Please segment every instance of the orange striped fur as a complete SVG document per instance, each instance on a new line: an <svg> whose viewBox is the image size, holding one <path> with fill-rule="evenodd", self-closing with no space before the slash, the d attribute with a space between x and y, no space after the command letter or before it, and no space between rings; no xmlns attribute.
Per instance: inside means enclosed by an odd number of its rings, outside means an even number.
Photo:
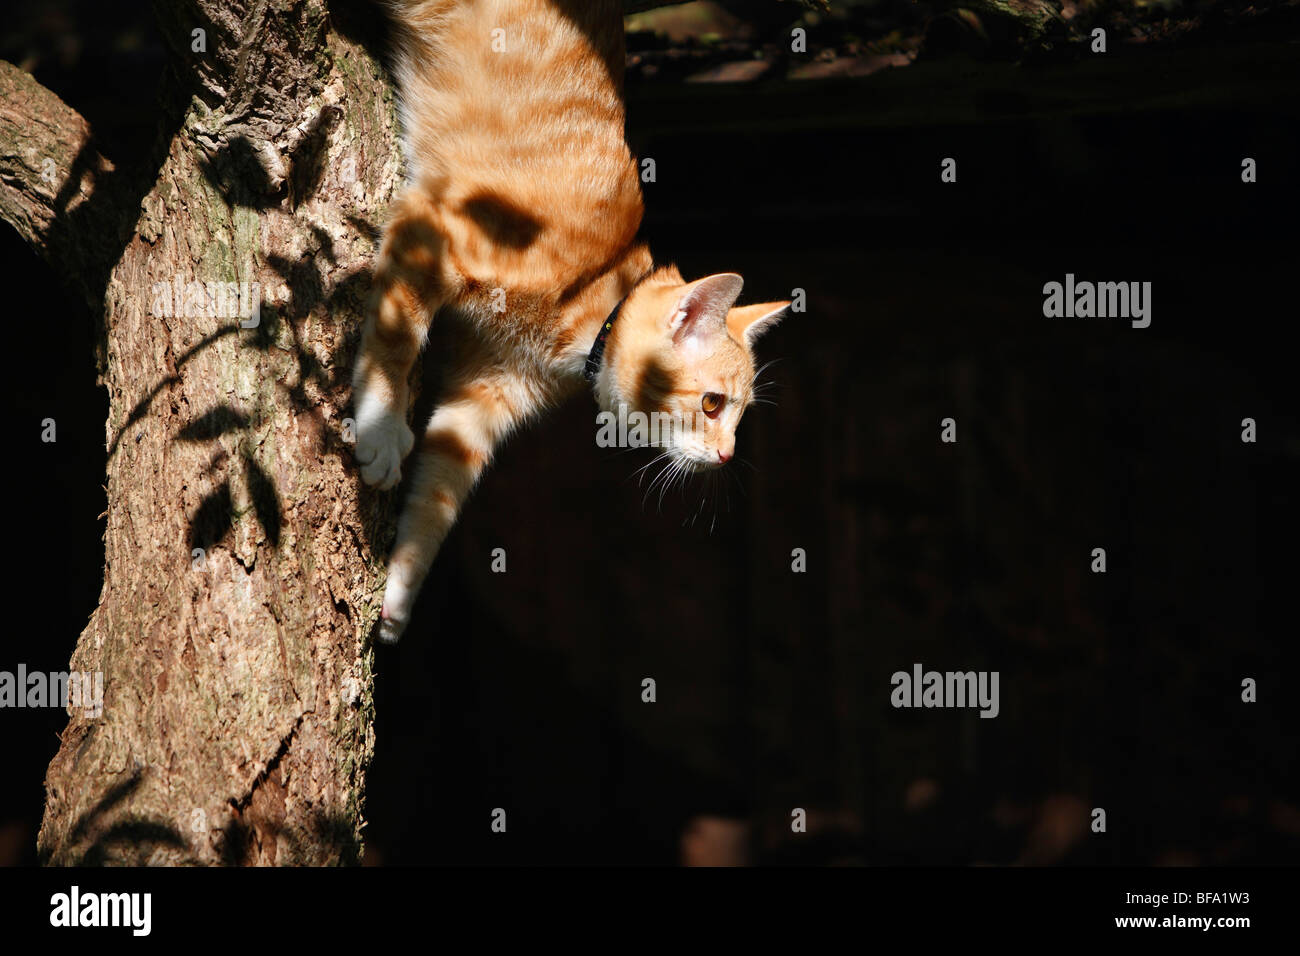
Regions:
<svg viewBox="0 0 1300 956"><path fill-rule="evenodd" d="M619 0L389 0L397 31L395 62L409 180L388 224L374 275L374 301L353 375L358 457L363 481L387 490L400 481L403 460L414 448L417 460L389 568L380 638L395 641L407 623L418 590L466 498L501 440L535 414L581 388L584 363L606 316L623 300L593 391L601 409L676 412L699 424L675 430L668 451L687 470L719 467L734 454L734 430L753 393L752 339L778 318L787 302L733 308L741 277L726 273L687 283L673 266L655 268L647 246L637 240L643 209L637 166L625 142L622 96L623 26ZM436 312L446 305L465 318L475 339L454 356L444 392L418 443L407 424L408 379ZM699 415L706 394L724 398L714 417Z"/></svg>

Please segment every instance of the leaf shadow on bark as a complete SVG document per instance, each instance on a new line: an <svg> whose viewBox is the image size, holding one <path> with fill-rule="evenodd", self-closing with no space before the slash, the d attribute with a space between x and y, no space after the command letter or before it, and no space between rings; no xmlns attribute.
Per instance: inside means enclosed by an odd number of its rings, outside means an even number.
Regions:
<svg viewBox="0 0 1300 956"><path fill-rule="evenodd" d="M147 865L159 849L182 852L187 860L193 860L196 849L172 822L128 814L110 823L105 819L118 807L129 801L143 783L144 767L136 767L127 779L108 790L94 807L81 815L69 833L67 845L75 846L89 840L89 845L70 859L74 866ZM354 835L352 822L340 815L315 814L308 823L309 838L290 837L279 823L257 820L255 827L237 819L217 831L218 857L224 866L242 866L254 862L255 852L271 840L284 841L282 857L288 863L321 859L321 847L331 847L332 857L350 865L359 865L362 847ZM42 849L37 859L41 866L51 865L52 859L49 849Z"/></svg>
<svg viewBox="0 0 1300 956"><path fill-rule="evenodd" d="M311 839L300 839L288 833L285 827L261 821L256 827L239 820L232 821L222 831L218 855L222 866L237 867L249 865L260 848L272 842L284 841L283 854L286 863L293 865L302 861L318 859L322 856L322 848L329 848L327 855L350 866L360 865L363 847L353 834L353 824L341 815L315 814L307 824Z"/></svg>
<svg viewBox="0 0 1300 956"><path fill-rule="evenodd" d="M264 470L260 468L250 453L246 452L244 457L250 494L256 515L273 548L278 548L281 534L282 518L278 495L274 483Z"/></svg>
<svg viewBox="0 0 1300 956"><path fill-rule="evenodd" d="M316 263L318 257L334 264L331 237L318 227L312 228L318 248L296 260L274 255L268 256L268 264L284 280L290 298L282 307L263 309L266 345L279 337L279 319L284 316L284 329L291 341L297 368L296 378L277 383L291 401L295 414L308 417L322 440L321 455L337 455L347 469L353 472L351 447L338 428L330 427L318 403L307 394L306 385L309 381L319 388L324 401L331 403L334 421L344 419L351 401L348 371L361 339L361 323L340 333L338 345L324 364L304 346L299 325L318 309L328 315L347 313L365 315L371 287L371 270L367 267L355 269L327 286ZM380 528L387 520L384 508L362 508L359 525L363 546L370 551L373 542L386 538ZM354 217L351 223L361 232L373 234L374 226ZM367 490L357 477L357 488L364 496L385 494Z"/></svg>
<svg viewBox="0 0 1300 956"><path fill-rule="evenodd" d="M230 485L228 480L203 499L190 519L190 548L206 548L220 543L233 526L235 515ZM272 479L256 461L252 451L245 446L241 455L251 502L260 524L273 547L279 547L283 519L278 492ZM252 423L248 417L224 402L204 413L181 429L174 438L178 441L189 442L213 441L224 435L248 429ZM228 458L221 449L208 467L209 473Z"/></svg>
<svg viewBox="0 0 1300 956"><path fill-rule="evenodd" d="M185 425L176 435L177 440L185 442L201 442L213 440L225 434L247 428L251 422L248 416L226 403L222 403Z"/></svg>
<svg viewBox="0 0 1300 956"><path fill-rule="evenodd" d="M119 861L115 859L121 851L120 844L127 844L132 848L131 859L139 865L145 865L153 849L162 846L191 853L191 848L177 830L167 824L142 818L128 818L114 824L96 839L77 862L77 866L102 866Z"/></svg>
<svg viewBox="0 0 1300 956"><path fill-rule="evenodd" d="M106 352L107 335L105 302L110 278L122 254L136 234L137 218L143 200L154 188L169 157L171 142L183 127L185 113L183 96L171 70L164 74L159 112L161 117L157 135L143 156L115 156L109 170L102 165L93 131L74 158L52 204L56 216L51 230L57 238L52 244L71 248L77 265L74 274L90 306L96 328L97 350L102 357ZM85 179L90 193L78 203Z"/></svg>
<svg viewBox="0 0 1300 956"><path fill-rule="evenodd" d="M70 839L75 842L87 836L91 828L100 817L125 800L138 789L143 777L143 768L137 767L126 780L110 788L93 808L80 816L70 832Z"/></svg>
<svg viewBox="0 0 1300 956"><path fill-rule="evenodd" d="M312 196L324 177L330 134L343 115L343 110L334 104L321 110L310 125L304 138L295 148L289 178L289 199L291 208L296 209L304 197Z"/></svg>
<svg viewBox="0 0 1300 956"><path fill-rule="evenodd" d="M247 136L233 136L222 148L207 152L201 157L198 165L204 177L222 196L229 205L261 211L279 206L282 200L283 180L273 180L260 157L257 146Z"/></svg>
<svg viewBox="0 0 1300 956"><path fill-rule="evenodd" d="M348 333L325 367L303 344L296 319L304 320L322 305L328 315L343 307L360 313L370 284L369 269L356 269L327 290L316 264L316 256L335 262L328 235L318 227L312 227L319 249L297 261L275 256L268 257L268 264L285 280L290 296L283 309L261 302L259 325L247 331L235 323L212 332L176 359L176 372L161 379L135 404L109 447L108 458L113 457L131 426L145 418L154 399L168 387L182 382L181 369L202 351L228 336L248 332L244 341L253 348L267 352L279 342L283 330L290 336L297 375L290 380L276 382L289 399L294 416L308 416L323 440L322 453L343 455L346 443L328 424L317 402L308 395L305 386L309 380L318 386L326 402L337 396L344 379L338 371L354 350L360 332ZM234 505L228 481L206 495L190 519L190 547L210 548L223 540L234 525ZM243 456L254 511L273 546L278 547L283 521L280 497L274 481L246 450ZM210 441L253 426L253 418L223 402L187 424L173 438L189 444ZM367 511L361 524L367 543L374 538L379 517ZM336 417L341 417L343 401L335 406Z"/></svg>
<svg viewBox="0 0 1300 956"><path fill-rule="evenodd" d="M127 801L143 782L144 769L137 766L126 780L109 789L93 808L80 815L69 834L68 843L74 845L93 836L91 843L76 859L75 866L100 866L120 860L119 847L124 843L139 847L139 852L131 854L132 859L142 862L152 855L150 848L160 845L189 852L190 848L181 834L167 823L129 815L101 829L103 819L116 807ZM52 859L48 849L42 848L38 856L40 865L49 865Z"/></svg>
<svg viewBox="0 0 1300 956"><path fill-rule="evenodd" d="M200 352L220 339L239 331L238 326L229 326L217 330L209 334L181 355L175 362L176 372L164 377L154 384L134 406L112 441L105 460L111 460L130 427L144 418L152 402L163 389L181 381L180 369Z"/></svg>
<svg viewBox="0 0 1300 956"><path fill-rule="evenodd" d="M189 548L209 550L223 542L233 528L234 508L229 481L225 481L217 488L204 497L190 519Z"/></svg>
<svg viewBox="0 0 1300 956"><path fill-rule="evenodd" d="M348 399L341 394L347 377L340 374L359 343L359 327L341 336L341 342L325 365L304 346L298 324L320 309L330 315L341 309L362 313L371 282L368 268L355 269L327 288L316 265L316 256L335 262L328 235L318 227L312 227L319 249L297 261L271 255L267 262L285 281L290 297L281 308L262 302L259 325L247 331L235 323L212 332L176 359L176 371L155 383L132 409L110 445L108 457L114 456L131 427L146 417L154 399L168 387L182 382L181 369L202 351L228 336L247 332L245 343L264 352L279 344L284 332L291 339L296 375L276 383L290 401L292 415L310 418L317 434L322 437L322 454L351 455L338 429L330 427L317 401L307 394L306 382L317 385L325 402L334 402L334 419L342 418ZM232 529L235 515L230 486L228 480L204 497L190 519L190 547L208 549L220 543ZM273 547L278 547L283 523L281 497L273 479L246 450L243 456L253 508ZM252 417L223 402L187 424L173 438L190 444L211 441L254 425ZM384 518L382 509L364 509L360 526L366 547L379 538L379 527Z"/></svg>

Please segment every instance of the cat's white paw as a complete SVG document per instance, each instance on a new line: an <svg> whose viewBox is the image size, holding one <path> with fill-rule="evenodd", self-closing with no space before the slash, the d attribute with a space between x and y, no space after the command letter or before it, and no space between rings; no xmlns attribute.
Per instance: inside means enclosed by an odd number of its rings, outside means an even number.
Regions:
<svg viewBox="0 0 1300 956"><path fill-rule="evenodd" d="M378 640L384 644L394 644L398 642L405 628L405 623L396 621L390 617L381 619L378 631Z"/></svg>
<svg viewBox="0 0 1300 956"><path fill-rule="evenodd" d="M381 614L378 638L382 643L392 644L398 641L405 629L408 622L415 595L405 583L396 567L392 567L389 571Z"/></svg>
<svg viewBox="0 0 1300 956"><path fill-rule="evenodd" d="M414 435L402 417L383 407L377 407L363 398L357 413L357 437L354 455L361 468L361 475L364 482L386 491L396 485L401 476L401 462L414 446Z"/></svg>

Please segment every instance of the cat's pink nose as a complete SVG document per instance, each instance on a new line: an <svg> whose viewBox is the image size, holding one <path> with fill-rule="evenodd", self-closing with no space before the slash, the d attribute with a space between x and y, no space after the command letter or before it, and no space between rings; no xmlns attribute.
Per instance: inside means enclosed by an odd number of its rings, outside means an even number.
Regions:
<svg viewBox="0 0 1300 956"><path fill-rule="evenodd" d="M733 453L729 452L725 452L720 449L717 452L720 463L725 463L732 459Z"/></svg>

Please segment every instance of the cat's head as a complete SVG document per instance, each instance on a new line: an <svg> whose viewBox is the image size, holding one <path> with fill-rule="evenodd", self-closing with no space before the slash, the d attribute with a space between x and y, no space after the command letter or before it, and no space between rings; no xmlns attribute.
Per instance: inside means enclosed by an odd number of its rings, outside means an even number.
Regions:
<svg viewBox="0 0 1300 956"><path fill-rule="evenodd" d="M695 471L720 467L735 455L735 431L747 407L754 401L756 368L752 348L757 338L781 318L790 302L774 302L735 306L743 284L742 276L732 273L716 274L687 284L674 266L658 268L638 283L623 302L610 341L610 359L598 387L603 408L618 415L619 409L659 417L656 443L684 469Z"/></svg>

